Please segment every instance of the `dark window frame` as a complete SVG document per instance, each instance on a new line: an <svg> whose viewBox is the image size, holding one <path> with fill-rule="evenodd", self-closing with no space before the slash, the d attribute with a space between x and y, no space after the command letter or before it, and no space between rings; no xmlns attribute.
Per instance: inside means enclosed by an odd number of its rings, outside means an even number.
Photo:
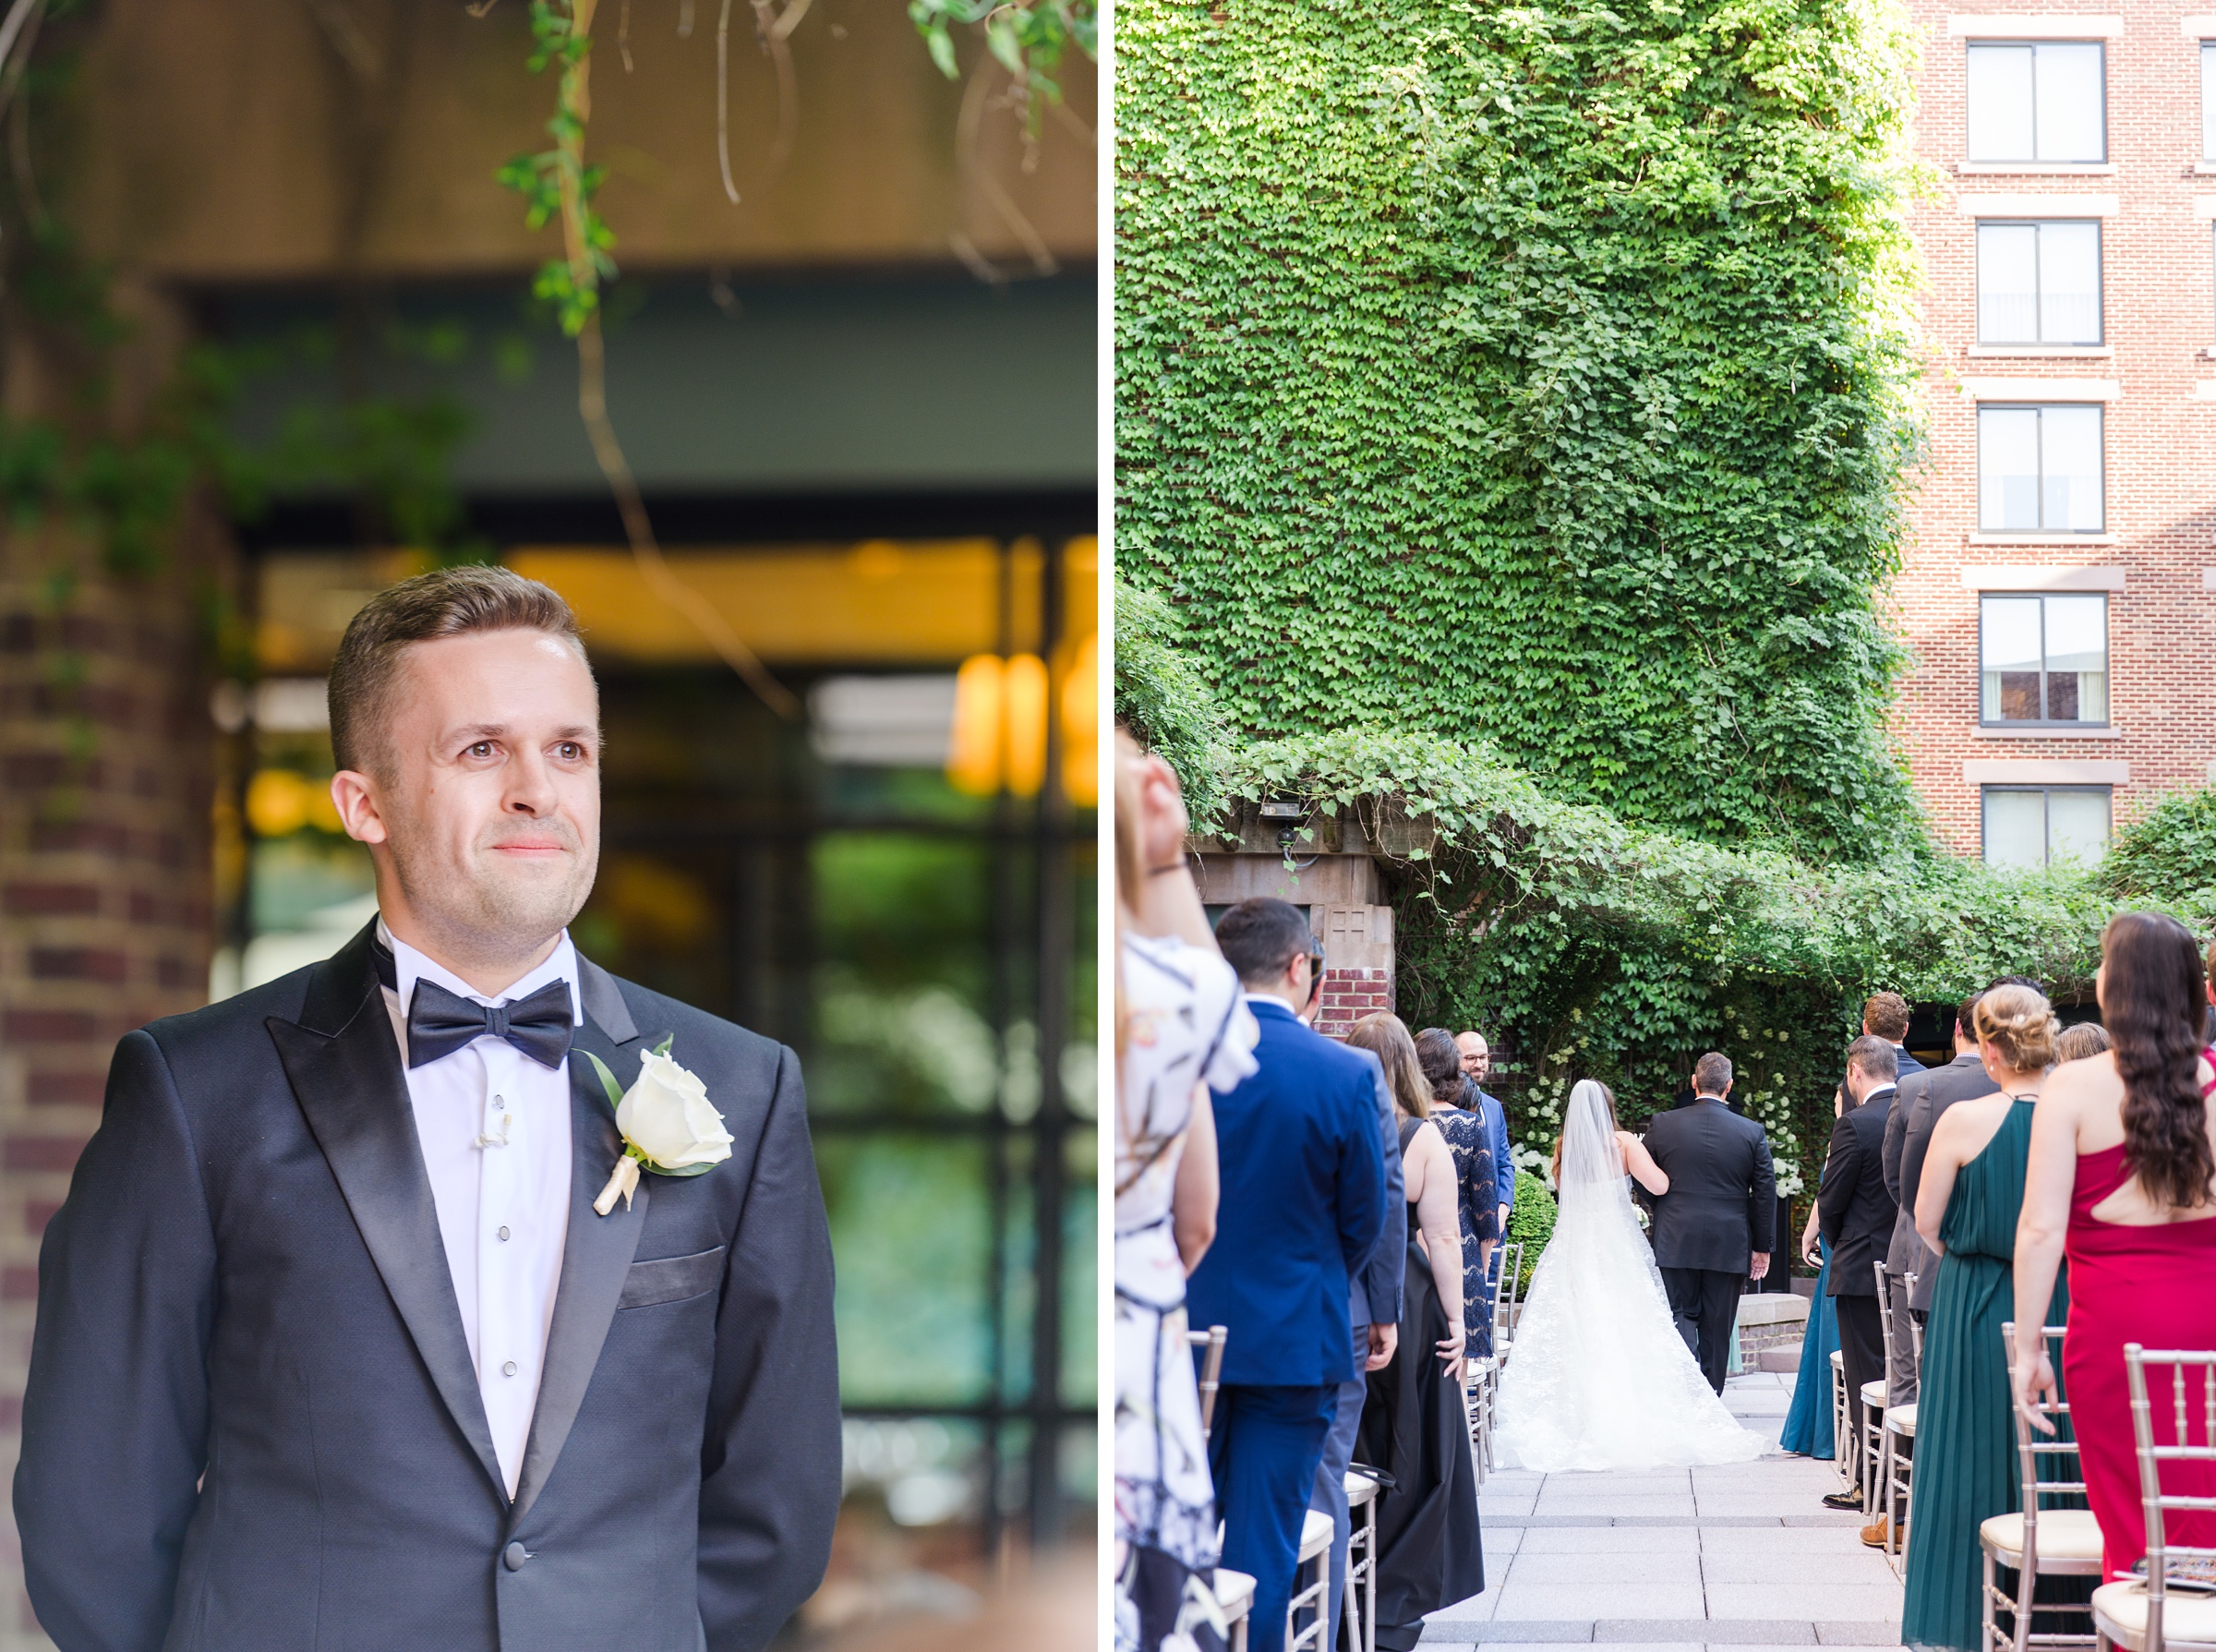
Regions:
<svg viewBox="0 0 2216 1652"><path fill-rule="evenodd" d="M2094 166L2109 164L2106 94L2106 42L2105 38L2078 39L2013 39L1994 37L1967 40L1964 57L1965 122L1964 156L1969 164L1980 166L2005 166L2015 164L2043 166ZM1968 152L1969 54L1981 49L2005 48L2029 48L2035 53L2044 46L2093 46L2100 54L2100 115L2101 151L2097 159L2087 161L2047 160L2035 154L1995 158L1970 157ZM2037 74L2034 63L2032 91L2032 127L2034 149L2037 142Z"/></svg>
<svg viewBox="0 0 2216 1652"><path fill-rule="evenodd" d="M1974 221L1973 304L1976 311L1977 342L1980 345L2005 348L2015 346L2105 348L2105 236L2103 221L2097 216L2053 217L2039 218L2013 217L1980 218ZM2053 223L2092 223L2096 239L2096 337L2090 341L2051 341L2043 339L1988 339L1982 331L1983 297L1981 280L1984 269L1982 231L1987 227L2029 227L2037 232ZM2039 261L2036 253L2033 263L2035 324L2043 324L2043 295L2039 287Z"/></svg>
<svg viewBox="0 0 2216 1652"><path fill-rule="evenodd" d="M2108 801L2108 844L2114 844L2114 784L2080 783L1991 782L1981 785L1981 860L1989 864L1989 801L1996 793L2040 793L2042 798L2042 822L2044 840L2041 867L2045 868L2054 865L2051 800L2053 793L2099 793Z"/></svg>
<svg viewBox="0 0 2216 1652"><path fill-rule="evenodd" d="M2105 695L2111 713L2099 719L2056 719L2043 716L2038 719L1989 719L1984 713L1983 678L1985 670L1983 649L1983 621L1987 600L2038 600L2041 606L2040 703L2042 714L2049 706L2046 603L2051 597L2099 597L2102 606L2102 646L2103 676L2108 675L2110 624L2110 592L2045 591L2007 591L1995 589L1978 591L1979 647L1976 669L1979 714L1978 726L1984 729L2030 731L2062 730L2106 729L2113 725L2113 692Z"/></svg>
<svg viewBox="0 0 2216 1652"><path fill-rule="evenodd" d="M1978 402L1975 412L1980 424L1986 411L2029 411L2042 415L2050 408L2090 406L2096 410L2099 424L2100 492L2100 521L2089 528L2048 527L2043 521L2045 501L2044 488L2045 476L2043 422L2041 428L2038 498L2041 522L2029 528L1986 525L1982 514L1983 479L1981 428L1976 431L1978 516L1976 532L1987 534L2037 533L2062 536L2105 536L2109 531L2106 516L2105 402L2067 401L2036 402L2011 400Z"/></svg>

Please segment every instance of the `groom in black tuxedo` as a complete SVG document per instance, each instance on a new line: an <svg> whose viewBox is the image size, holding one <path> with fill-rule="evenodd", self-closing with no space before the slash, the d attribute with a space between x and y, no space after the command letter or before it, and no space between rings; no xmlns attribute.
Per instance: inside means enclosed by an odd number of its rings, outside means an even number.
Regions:
<svg viewBox="0 0 2216 1652"><path fill-rule="evenodd" d="M1653 1198L1652 1242L1674 1319L1714 1391L1723 1393L1739 1299L1746 1280L1765 1275L1773 1245L1776 1204L1771 1151L1761 1125L1728 1107L1734 1069L1726 1055L1711 1051L1695 1063L1692 1104L1656 1115L1649 1122L1644 1143L1668 1180L1668 1192Z"/></svg>
<svg viewBox="0 0 2216 1652"><path fill-rule="evenodd" d="M698 1652L761 1649L822 1578L840 1489L841 1451L829 1243L790 1050L605 972L572 949L566 928L593 885L599 836L597 693L569 609L552 590L496 567L428 573L376 597L349 625L331 678L335 802L374 861L380 917L328 961L124 1038L112 1067L103 1118L46 1234L14 1503L31 1604L60 1652L289 1652L340 1644L365 1652ZM595 1209L624 1147L592 1057L637 1091L626 1125L659 1162L705 1173L643 1176L631 1200Z"/></svg>

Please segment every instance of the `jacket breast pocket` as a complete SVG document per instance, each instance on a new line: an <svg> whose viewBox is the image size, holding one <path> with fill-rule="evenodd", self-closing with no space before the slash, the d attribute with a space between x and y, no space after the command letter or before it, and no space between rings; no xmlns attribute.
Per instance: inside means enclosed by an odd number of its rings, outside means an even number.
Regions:
<svg viewBox="0 0 2216 1652"><path fill-rule="evenodd" d="M727 1248L720 1246L709 1250L679 1257L637 1260L630 1265L618 1304L620 1309L664 1304L702 1295L716 1290L723 1273Z"/></svg>

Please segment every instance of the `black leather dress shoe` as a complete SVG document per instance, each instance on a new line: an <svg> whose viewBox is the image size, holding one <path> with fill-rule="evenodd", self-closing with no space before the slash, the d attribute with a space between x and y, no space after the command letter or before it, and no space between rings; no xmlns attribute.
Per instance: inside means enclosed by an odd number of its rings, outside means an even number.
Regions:
<svg viewBox="0 0 2216 1652"><path fill-rule="evenodd" d="M1837 1492L1826 1494L1822 1500L1825 1506L1836 1510L1860 1511L1862 1506L1862 1498L1859 1488L1851 1488Z"/></svg>

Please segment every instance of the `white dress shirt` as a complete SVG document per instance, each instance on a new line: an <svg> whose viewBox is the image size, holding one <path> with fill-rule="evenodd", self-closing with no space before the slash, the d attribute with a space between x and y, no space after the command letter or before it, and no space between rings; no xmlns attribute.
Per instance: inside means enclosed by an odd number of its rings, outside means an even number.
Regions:
<svg viewBox="0 0 2216 1652"><path fill-rule="evenodd" d="M571 1196L572 1149L569 1074L544 1067L502 1040L488 1035L406 1073L411 1103L452 1281L495 1450L511 1498L517 1488L541 1377L545 1348L560 1278ZM416 981L428 980L479 1005L519 1000L555 980L568 981L573 1019L582 1020L575 954L565 930L548 959L512 984L499 999L488 998L425 955L393 937L379 918L377 934L393 954L397 988L383 993L405 1067L407 1010Z"/></svg>

